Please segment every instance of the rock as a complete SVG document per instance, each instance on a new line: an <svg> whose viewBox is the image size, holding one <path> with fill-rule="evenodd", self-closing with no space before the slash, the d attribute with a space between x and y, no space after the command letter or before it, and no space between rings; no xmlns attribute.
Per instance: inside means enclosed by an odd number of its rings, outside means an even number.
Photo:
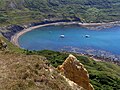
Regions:
<svg viewBox="0 0 120 90"><path fill-rule="evenodd" d="M85 89L74 82L70 80L64 76L62 77L67 81L65 82L69 82L68 83L73 90L87 90Z"/></svg>
<svg viewBox="0 0 120 90"><path fill-rule="evenodd" d="M2 32L3 37L4 36L9 40L11 40L11 38L14 34L23 30L24 28L24 27L17 25L11 25L7 27L6 26L6 30L9 30L6 32Z"/></svg>
<svg viewBox="0 0 120 90"><path fill-rule="evenodd" d="M72 55L69 55L69 56L64 62L62 65L58 66L58 70L65 75L65 77L69 79L77 84L87 90L94 90L93 86L90 84L89 75L87 71L84 67L84 65L80 63L77 59L77 58Z"/></svg>
<svg viewBox="0 0 120 90"><path fill-rule="evenodd" d="M7 43L5 42L0 38L0 50L5 50L7 47Z"/></svg>

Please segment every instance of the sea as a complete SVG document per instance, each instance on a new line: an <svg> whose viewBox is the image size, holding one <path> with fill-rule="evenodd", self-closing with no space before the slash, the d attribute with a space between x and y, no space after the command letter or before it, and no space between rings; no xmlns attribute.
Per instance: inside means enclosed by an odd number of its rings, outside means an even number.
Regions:
<svg viewBox="0 0 120 90"><path fill-rule="evenodd" d="M111 57L116 59L120 59L120 26L115 26L110 28L106 28L99 30L93 30L79 26L80 25L48 25L50 26L46 26L35 29L24 34L20 36L18 40L20 47L29 50L48 50L59 51L63 51L70 52L79 53L102 56Z"/></svg>

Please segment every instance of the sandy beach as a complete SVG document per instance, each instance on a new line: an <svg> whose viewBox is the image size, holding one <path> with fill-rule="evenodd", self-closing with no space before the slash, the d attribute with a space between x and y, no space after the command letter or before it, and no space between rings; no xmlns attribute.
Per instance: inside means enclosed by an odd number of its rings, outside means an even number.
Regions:
<svg viewBox="0 0 120 90"><path fill-rule="evenodd" d="M18 46L19 47L20 47L18 42L18 38L22 35L25 34L25 33L35 29L38 28L51 25L64 25L77 24L84 27L92 27L99 26L103 26L107 24L111 24L112 23L112 24L117 22L106 23L88 23L74 22L55 22L57 23L52 23L40 25L36 26L30 27L21 31L17 33L11 37L11 41L13 44Z"/></svg>
<svg viewBox="0 0 120 90"><path fill-rule="evenodd" d="M13 36L11 37L11 41L13 44L18 46L19 47L20 47L18 42L18 38L22 35L25 34L25 33L38 28L51 25L62 25L60 24L64 25L77 24L81 24L83 23L73 22L59 22L57 23L52 23L41 25L31 27L23 30L17 33Z"/></svg>

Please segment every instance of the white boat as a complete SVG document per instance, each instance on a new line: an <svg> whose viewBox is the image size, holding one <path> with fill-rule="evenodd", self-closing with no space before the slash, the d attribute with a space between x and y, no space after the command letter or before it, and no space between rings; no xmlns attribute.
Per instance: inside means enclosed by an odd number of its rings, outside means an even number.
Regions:
<svg viewBox="0 0 120 90"><path fill-rule="evenodd" d="M61 38L64 38L66 36L64 35L60 35Z"/></svg>
<svg viewBox="0 0 120 90"><path fill-rule="evenodd" d="M89 35L85 35L86 38L89 38L91 36Z"/></svg>

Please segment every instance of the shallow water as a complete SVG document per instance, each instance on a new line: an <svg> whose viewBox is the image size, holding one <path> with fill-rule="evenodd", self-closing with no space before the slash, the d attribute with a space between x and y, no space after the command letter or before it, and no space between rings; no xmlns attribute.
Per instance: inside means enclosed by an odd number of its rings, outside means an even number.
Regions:
<svg viewBox="0 0 120 90"><path fill-rule="evenodd" d="M39 28L26 33L19 37L19 41L20 47L30 50L42 50L46 49L58 51L65 50L65 51L78 52L87 52L89 53L109 52L113 54L120 55L120 27L116 26L117 27L108 28L101 30L91 30L84 28L81 27L76 25L61 25L57 26L48 26ZM64 38L60 38L60 34L61 35L64 34L65 36ZM85 37L85 35L90 35L90 37L88 38Z"/></svg>

